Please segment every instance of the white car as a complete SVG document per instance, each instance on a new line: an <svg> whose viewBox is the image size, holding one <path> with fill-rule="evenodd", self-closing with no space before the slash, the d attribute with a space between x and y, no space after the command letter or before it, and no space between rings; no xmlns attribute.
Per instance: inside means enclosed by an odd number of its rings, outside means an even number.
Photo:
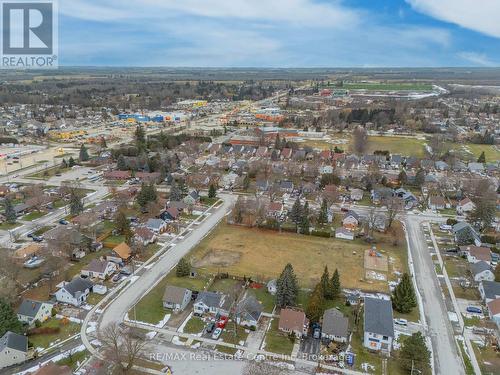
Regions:
<svg viewBox="0 0 500 375"><path fill-rule="evenodd" d="M217 340L221 336L222 332L222 328L216 328L212 334L212 339Z"/></svg>
<svg viewBox="0 0 500 375"><path fill-rule="evenodd" d="M402 326L406 326L408 325L408 321L406 319L400 318L398 318L394 320L395 323Z"/></svg>

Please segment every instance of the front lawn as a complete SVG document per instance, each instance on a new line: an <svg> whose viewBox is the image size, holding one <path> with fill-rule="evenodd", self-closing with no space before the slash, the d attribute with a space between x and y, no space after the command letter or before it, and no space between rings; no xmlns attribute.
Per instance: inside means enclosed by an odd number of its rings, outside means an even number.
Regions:
<svg viewBox="0 0 500 375"><path fill-rule="evenodd" d="M197 334L202 332L205 326L205 323L201 318L193 316L189 320L184 327L183 331L184 333L193 334Z"/></svg>
<svg viewBox="0 0 500 375"><path fill-rule="evenodd" d="M23 224L17 222L15 223L11 223L5 222L0 224L0 230L10 230L15 228Z"/></svg>
<svg viewBox="0 0 500 375"><path fill-rule="evenodd" d="M269 352L286 355L291 355L294 345L295 339L285 333L278 330L278 319L273 319L272 323L270 328L266 334L265 339L265 350Z"/></svg>
<svg viewBox="0 0 500 375"><path fill-rule="evenodd" d="M41 327L58 328L60 329L59 333L51 334L43 334L29 335L28 339L31 344L34 348L47 348L53 344L57 341L61 341L70 337L76 334L80 331L80 325L69 321L65 319L59 319L53 318L41 324Z"/></svg>
<svg viewBox="0 0 500 375"><path fill-rule="evenodd" d="M40 218L46 215L46 212L42 211L35 211L31 212L22 217L21 220L26 221L32 221Z"/></svg>

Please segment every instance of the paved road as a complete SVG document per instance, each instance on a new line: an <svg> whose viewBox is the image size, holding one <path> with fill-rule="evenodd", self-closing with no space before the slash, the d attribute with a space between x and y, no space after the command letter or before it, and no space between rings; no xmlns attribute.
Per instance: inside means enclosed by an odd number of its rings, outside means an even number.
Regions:
<svg viewBox="0 0 500 375"><path fill-rule="evenodd" d="M405 222L409 238L409 246L413 260L415 275L419 291L422 298L425 316L433 348L435 373L444 375L451 374L461 375L465 373L455 340L453 330L449 320L446 306L441 293L441 288L434 269L434 265L428 249L427 243L420 225L422 218L414 215L408 215Z"/></svg>

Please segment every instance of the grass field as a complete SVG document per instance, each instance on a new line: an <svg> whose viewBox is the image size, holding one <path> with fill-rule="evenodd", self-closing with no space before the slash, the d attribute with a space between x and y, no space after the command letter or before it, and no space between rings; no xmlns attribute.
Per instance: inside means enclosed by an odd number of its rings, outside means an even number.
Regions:
<svg viewBox="0 0 500 375"><path fill-rule="evenodd" d="M66 323L61 320L53 318L43 323L41 327L60 328L60 332L56 334L44 334L30 335L29 340L35 348L45 348L49 347L51 343L53 343L57 340L63 340L79 332L80 328L80 325L72 322L66 322Z"/></svg>
<svg viewBox="0 0 500 375"><path fill-rule="evenodd" d="M486 162L492 162L496 161L500 159L500 151L496 149L494 145L474 144L470 143L464 144L450 143L449 148L461 152L465 157L470 156L471 160L476 161L483 151L485 152Z"/></svg>
<svg viewBox="0 0 500 375"><path fill-rule="evenodd" d="M386 83L380 82L355 82L351 83L344 83L342 88L349 90L362 90L385 91L396 91L400 90L417 91L431 91L433 88L431 84L419 83L390 82Z"/></svg>
<svg viewBox="0 0 500 375"><path fill-rule="evenodd" d="M270 328L267 332L265 338L265 350L274 353L286 355L290 355L292 351L294 345L294 341L285 333L278 330L278 319L273 319Z"/></svg>
<svg viewBox="0 0 500 375"><path fill-rule="evenodd" d="M406 156L413 156L421 158L425 156L425 150L424 145L425 141L414 138L398 137L374 136L369 136L368 141L368 153L372 153L377 150L387 150L394 154L400 154Z"/></svg>
<svg viewBox="0 0 500 375"><path fill-rule="evenodd" d="M21 219L21 220L28 221L32 221L40 218L46 215L47 213L43 211L34 211L24 215Z"/></svg>
<svg viewBox="0 0 500 375"><path fill-rule="evenodd" d="M320 278L326 264L332 273L335 268L339 269L343 286L349 288L360 288L367 290L387 291L387 283L382 281L370 282L364 281L363 251L370 247L361 240L348 241L310 236L304 236L292 233L284 233L228 225L222 223L194 249L191 256L194 265L201 273L210 274L221 272L250 277L264 281L278 277L285 265L292 263L302 287L312 287ZM377 248L394 258L394 269L401 271L406 270L406 250L404 246L395 246L391 243L393 234L379 235Z"/></svg>

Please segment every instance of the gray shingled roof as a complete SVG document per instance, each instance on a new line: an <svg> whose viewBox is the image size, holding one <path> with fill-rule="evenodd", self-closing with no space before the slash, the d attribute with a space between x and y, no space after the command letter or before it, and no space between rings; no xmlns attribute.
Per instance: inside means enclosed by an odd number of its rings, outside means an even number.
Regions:
<svg viewBox="0 0 500 375"><path fill-rule="evenodd" d="M325 311L323 315L322 330L323 334L344 337L348 337L348 318L344 317L342 313L335 308L332 308Z"/></svg>
<svg viewBox="0 0 500 375"><path fill-rule="evenodd" d="M491 299L496 299L498 295L499 297L500 295L500 282L490 281L485 281L487 280L483 281L482 282L484 293L486 298Z"/></svg>
<svg viewBox="0 0 500 375"><path fill-rule="evenodd" d="M28 340L26 336L20 335L16 333L8 331L0 339L0 353L5 347L23 352L27 352L28 348Z"/></svg>
<svg viewBox="0 0 500 375"><path fill-rule="evenodd" d="M22 303L19 307L17 313L21 315L31 317L35 317L43 303L45 303L37 301L28 299L24 299Z"/></svg>
<svg viewBox="0 0 500 375"><path fill-rule="evenodd" d="M484 261L480 261L470 265L470 268L473 275L476 275L482 272L487 270L491 270L491 268L489 264Z"/></svg>
<svg viewBox="0 0 500 375"><path fill-rule="evenodd" d="M223 294L221 293L202 291L204 292L200 292L196 300L196 303L202 302L206 305L210 307L220 307L221 303L221 299L223 298Z"/></svg>
<svg viewBox="0 0 500 375"><path fill-rule="evenodd" d="M76 294L78 292L83 292L87 289L88 289L92 288L93 284L91 281L79 277L75 277L70 283L65 284L63 288L67 290L74 298Z"/></svg>
<svg viewBox="0 0 500 375"><path fill-rule="evenodd" d="M365 332L369 332L391 337L394 337L393 314L391 301L374 298L365 297L364 316L364 328Z"/></svg>
<svg viewBox="0 0 500 375"><path fill-rule="evenodd" d="M253 295L248 296L239 303L237 307L237 315L248 315L256 321L258 321L263 310L262 306L259 302Z"/></svg>
<svg viewBox="0 0 500 375"><path fill-rule="evenodd" d="M186 288L179 287L171 285L167 285L165 289L163 300L164 301L177 304L182 304L185 294L187 290Z"/></svg>

